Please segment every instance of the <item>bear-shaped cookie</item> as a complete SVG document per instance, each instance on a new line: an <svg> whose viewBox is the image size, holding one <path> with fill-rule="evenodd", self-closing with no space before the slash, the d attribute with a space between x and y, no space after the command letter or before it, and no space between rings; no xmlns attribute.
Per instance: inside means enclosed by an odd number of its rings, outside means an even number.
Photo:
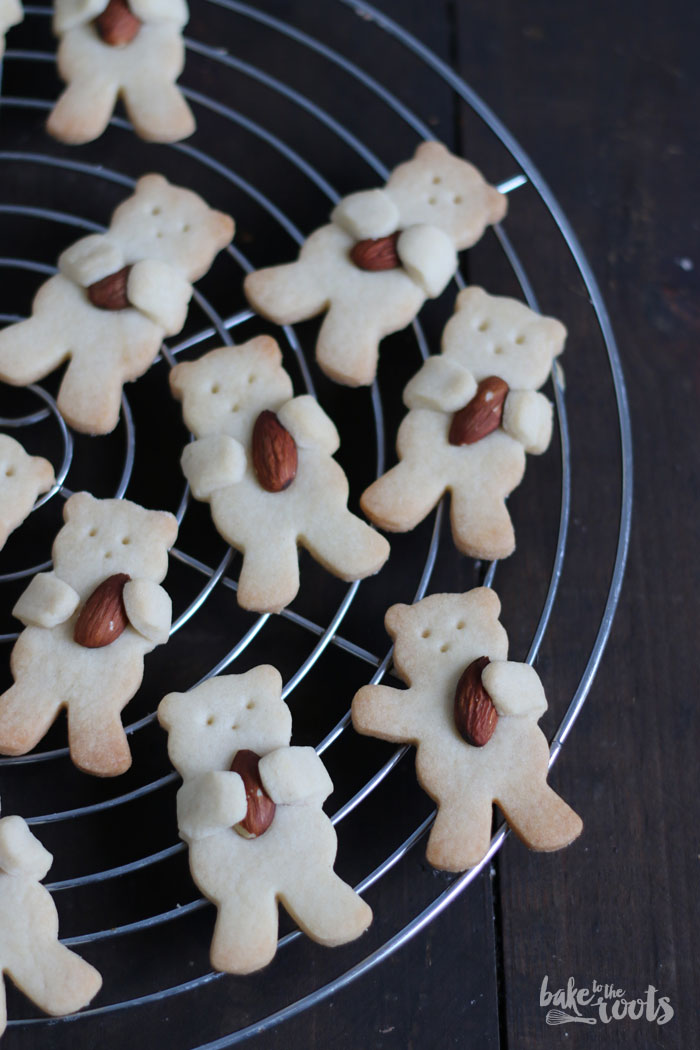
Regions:
<svg viewBox="0 0 700 1050"><path fill-rule="evenodd" d="M24 819L16 815L0 818L0 973L7 974L16 986L46 1013L55 1016L67 1015L84 1007L100 989L102 980L98 971L58 941L58 914L50 893L39 883L51 866L53 858L32 833ZM0 1036L4 1032L7 1021L4 983L0 978Z"/></svg>
<svg viewBox="0 0 700 1050"><path fill-rule="evenodd" d="M0 60L3 56L5 51L5 35L8 29L20 23L24 17L24 13L22 5L19 0L0 0Z"/></svg>
<svg viewBox="0 0 700 1050"><path fill-rule="evenodd" d="M12 611L25 626L11 652L11 668L15 684L0 696L0 753L22 755L39 743L62 708L67 712L70 755L77 768L102 777L122 774L131 764L130 750L119 714L136 692L143 677L144 655L168 640L172 614L170 598L160 584L168 571L168 552L177 535L177 521L171 513L146 510L132 502L116 499L99 500L85 492L72 495L63 508L65 524L57 534L52 548L53 571L34 576Z"/></svg>
<svg viewBox="0 0 700 1050"><path fill-rule="evenodd" d="M494 802L513 830L531 849L551 851L569 844L582 830L581 818L546 784L549 755L547 740L536 723L548 707L540 680L531 665L507 661L508 638L498 619L501 603L492 589L478 587L464 594L435 594L411 606L395 605L388 610L384 624L395 643L394 665L407 690L369 684L358 691L352 703L352 722L360 733L416 746L416 772L420 784L437 804L437 814L428 842L426 857L435 868L461 872L481 861L489 847Z"/></svg>
<svg viewBox="0 0 700 1050"><path fill-rule="evenodd" d="M348 483L341 466L332 458L340 443L336 428L315 399L308 395L294 397L291 379L283 368L280 349L274 339L263 335L240 346L215 349L194 362L180 362L171 372L171 390L183 403L184 420L197 439L185 447L182 466L195 498L209 502L215 526L226 541L244 554L237 595L242 608L277 613L294 599L299 587L298 544L303 545L326 569L345 580L356 580L377 572L389 556L389 545L381 535L347 509Z"/></svg>
<svg viewBox="0 0 700 1050"><path fill-rule="evenodd" d="M549 445L552 426L552 404L537 390L549 376L553 360L563 349L567 329L557 320L539 315L514 299L488 295L483 289L471 286L458 294L455 312L444 329L441 354L428 359L404 389L404 402L410 411L399 427L397 439L399 462L362 494L361 505L370 520L387 531L408 532L424 519L447 491L451 496L451 524L455 545L466 555L490 560L509 556L515 548L514 528L504 500L523 478L526 453L543 453Z"/></svg>
<svg viewBox="0 0 700 1050"><path fill-rule="evenodd" d="M172 693L164 698L158 708L158 720L168 732L168 753L183 780L177 799L179 834L189 846L190 867L195 883L218 909L210 956L214 969L239 974L258 970L271 960L277 948L278 900L310 938L330 947L358 938L372 922L371 908L332 870L337 848L336 832L321 806L334 787L313 747L290 747L291 715L281 696L282 682L278 670L265 664L243 674L214 677L184 694ZM268 819L252 824L253 811L263 796Z"/></svg>
<svg viewBox="0 0 700 1050"><path fill-rule="evenodd" d="M28 455L21 444L9 435L0 434L0 549L3 548L9 534L23 522L30 512L39 494L47 492L55 482L54 470L50 462L41 457Z"/></svg>
<svg viewBox="0 0 700 1050"><path fill-rule="evenodd" d="M156 357L164 336L179 333L185 321L193 282L205 274L217 253L230 242L235 228L231 217L212 209L195 192L169 184L162 175L148 174L138 180L134 194L117 206L107 232L84 237L63 252L58 261L59 273L46 281L36 293L30 318L0 331L0 379L20 387L41 379L68 359L69 364L61 383L57 401L61 414L78 431L100 435L111 431L118 421L123 384L144 374Z"/></svg>
<svg viewBox="0 0 700 1050"><path fill-rule="evenodd" d="M308 236L295 263L260 270L245 277L244 290L252 306L265 317L279 324L294 323L327 311L316 344L316 358L322 370L334 381L352 386L372 384L376 373L380 339L407 326L415 317L426 299L440 295L457 269L457 252L476 243L488 225L504 218L507 199L486 182L474 166L452 154L439 142L425 142L418 147L413 158L397 167L384 187L345 196L331 213L331 222Z"/></svg>
<svg viewBox="0 0 700 1050"><path fill-rule="evenodd" d="M57 58L59 73L67 85L48 118L47 129L57 139L70 144L81 144L95 139L103 133L111 117L118 97L122 98L136 133L145 139L157 142L173 142L191 135L196 128L192 112L175 82L184 68L185 53L182 30L190 15L185 0L55 0L53 30L60 39Z"/></svg>

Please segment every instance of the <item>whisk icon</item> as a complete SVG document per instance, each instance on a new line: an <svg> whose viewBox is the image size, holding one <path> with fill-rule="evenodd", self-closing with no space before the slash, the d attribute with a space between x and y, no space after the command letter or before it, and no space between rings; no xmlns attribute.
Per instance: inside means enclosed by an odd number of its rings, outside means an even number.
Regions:
<svg viewBox="0 0 700 1050"><path fill-rule="evenodd" d="M553 1025L564 1024L570 1022L577 1022L589 1024L596 1024L597 1020L593 1017L582 1017L568 1014L563 1011L556 1009L551 1009L547 1012L545 1020L548 1025Z"/></svg>

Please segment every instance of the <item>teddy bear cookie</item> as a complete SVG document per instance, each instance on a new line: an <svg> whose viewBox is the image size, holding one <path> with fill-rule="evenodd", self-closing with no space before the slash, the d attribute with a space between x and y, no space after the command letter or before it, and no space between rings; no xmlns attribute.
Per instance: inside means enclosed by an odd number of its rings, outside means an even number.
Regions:
<svg viewBox="0 0 700 1050"><path fill-rule="evenodd" d="M436 868L456 872L475 866L486 854L490 842L493 802L500 808L512 830L533 850L552 851L568 845L582 830L581 818L546 784L550 748L537 722L548 706L540 680L531 665L507 661L508 638L498 619L501 604L492 589L479 587L464 594L435 594L411 606L395 605L386 612L385 625L395 643L394 666L409 690L369 684L358 691L352 703L352 722L360 733L416 746L416 772L420 784L437 804L437 815L427 844L427 860Z"/></svg>
<svg viewBox="0 0 700 1050"><path fill-rule="evenodd" d="M175 82L184 69L185 51L181 30L190 18L185 0L55 0L53 30L60 39L57 58L59 74L67 85L48 118L47 129L54 137L69 144L82 144L95 139L103 133L111 117L118 97L122 98L136 133L148 141L173 142L188 137L196 130L192 112Z"/></svg>
<svg viewBox="0 0 700 1050"><path fill-rule="evenodd" d="M15 684L0 696L0 754L19 755L30 751L45 734L62 708L67 712L70 755L78 769L100 776L115 776L128 770L132 758L119 714L141 685L145 655L168 640L171 623L171 600L160 584L168 571L168 552L177 537L177 520L170 513L149 511L132 502L116 499L99 500L84 492L72 495L63 508L65 524L57 534L52 549L53 571L35 575L17 602L12 612L25 626L12 651L10 664Z"/></svg>
<svg viewBox="0 0 700 1050"><path fill-rule="evenodd" d="M30 318L0 331L0 380L22 387L47 375L68 359L69 363L56 400L62 415L76 430L93 434L109 433L118 422L123 383L140 377L155 359L164 336L177 334L184 324L194 281L205 275L217 253L230 242L235 228L232 218L212 209L194 192L170 184L162 175L148 174L138 180L135 193L117 207L107 233L86 236L64 251L58 261L59 273L45 282L36 294Z"/></svg>
<svg viewBox="0 0 700 1050"><path fill-rule="evenodd" d="M53 857L32 833L24 819L16 815L0 818L0 973L7 974L18 988L46 1013L55 1016L67 1015L84 1007L99 991L103 980L97 970L58 942L58 914L50 893L40 883L52 865ZM4 1032L7 1021L4 984L0 978L0 1036Z"/></svg>
<svg viewBox="0 0 700 1050"><path fill-rule="evenodd" d="M5 51L5 35L8 29L22 22L24 15L22 4L17 0L0 0L0 60L3 56Z"/></svg>
<svg viewBox="0 0 700 1050"><path fill-rule="evenodd" d="M338 431L315 399L308 395L293 397L292 381L282 366L281 352L274 339L263 335L237 347L223 347L209 352L196 361L179 363L170 373L172 394L182 401L185 423L198 439L186 446L180 461L195 498L210 503L214 525L227 542L244 554L238 586L238 603L248 610L278 612L294 599L299 587L298 543L304 546L326 569L345 580L356 580L378 572L390 553L386 539L347 509L348 483L342 468L332 458L339 446Z"/></svg>
<svg viewBox="0 0 700 1050"><path fill-rule="evenodd" d="M397 449L400 462L370 486L361 497L361 506L371 521L387 531L408 532L424 519L447 491L451 493L451 523L455 545L466 555L490 560L509 556L515 548L514 529L504 500L523 478L526 453L542 454L549 445L552 427L552 405L537 389L547 380L554 358L562 352L567 329L557 320L539 315L514 299L488 295L483 289L471 286L458 294L455 312L444 329L441 354L429 358L406 386L403 399L409 410L398 431Z"/></svg>
<svg viewBox="0 0 700 1050"><path fill-rule="evenodd" d="M168 752L184 783L176 795L180 836L188 844L191 873L199 889L216 905L218 912L210 953L212 967L218 970L242 975L262 968L273 958L277 948L278 900L308 936L326 946L343 944L360 936L372 922L371 908L332 870L337 848L336 832L321 806L334 787L313 747L290 747L291 713L281 697L282 679L275 667L263 664L243 674L213 677L185 694L171 693L160 702L157 718L168 733Z"/></svg>
<svg viewBox="0 0 700 1050"><path fill-rule="evenodd" d="M47 492L55 482L54 470L50 462L41 457L28 455L20 443L8 435L0 433L0 550L4 547L9 534L23 522L32 509L39 494Z"/></svg>
<svg viewBox="0 0 700 1050"><path fill-rule="evenodd" d="M342 199L331 212L331 222L312 233L304 243L297 262L253 272L245 278L244 290L253 308L268 319L281 324L294 323L326 312L315 349L320 368L333 380L352 386L372 384L376 373L379 340L405 327L414 319L426 299L438 297L455 273L458 265L457 252L477 242L487 226L504 218L507 198L485 181L475 167L452 154L439 142L423 142L411 160L397 167L384 187L352 194Z"/></svg>

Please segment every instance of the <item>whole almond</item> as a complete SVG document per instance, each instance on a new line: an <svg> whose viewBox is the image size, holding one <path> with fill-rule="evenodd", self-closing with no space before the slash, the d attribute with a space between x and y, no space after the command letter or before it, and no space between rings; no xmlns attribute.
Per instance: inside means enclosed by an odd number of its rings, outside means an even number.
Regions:
<svg viewBox="0 0 700 1050"><path fill-rule="evenodd" d="M353 263L361 269L369 271L382 271L397 268L401 265L397 250L397 244L399 232L376 239L366 239L356 242L350 252L350 257Z"/></svg>
<svg viewBox="0 0 700 1050"><path fill-rule="evenodd" d="M96 29L102 41L110 46L122 46L128 44L139 33L142 23L132 12L126 0L109 0L107 7L95 20Z"/></svg>
<svg viewBox="0 0 700 1050"><path fill-rule="evenodd" d="M91 303L101 309L114 311L126 308L130 306L127 296L127 283L131 266L126 266L120 270L115 272L88 286L86 290Z"/></svg>
<svg viewBox="0 0 700 1050"><path fill-rule="evenodd" d="M252 750L242 749L237 752L231 764L231 771L239 774L242 778L246 794L247 806L246 817L233 828L245 838L254 838L263 834L269 827L275 815L276 806L265 791L259 773L260 756Z"/></svg>
<svg viewBox="0 0 700 1050"><path fill-rule="evenodd" d="M265 409L258 416L253 429L252 446L252 461L259 483L267 491L276 493L285 489L290 485L296 476L298 461L297 446L292 436L280 422L275 413Z"/></svg>
<svg viewBox="0 0 700 1050"><path fill-rule="evenodd" d="M123 590L125 585L131 578L128 574L118 573L109 577L95 589L86 601L75 624L74 639L79 645L89 648L99 648L110 644L122 634L128 624L128 620L123 599Z"/></svg>
<svg viewBox="0 0 700 1050"><path fill-rule="evenodd" d="M498 376L489 376L481 381L478 385L476 394L463 408L454 413L448 436L449 443L456 446L476 443L499 427L503 412L503 405L509 390L508 384Z"/></svg>
<svg viewBox="0 0 700 1050"><path fill-rule="evenodd" d="M491 661L485 655L472 662L463 673L456 688L454 702L454 717L457 730L466 742L477 747L482 747L489 741L495 730L498 720L498 714L489 695L483 686L481 677L483 670Z"/></svg>

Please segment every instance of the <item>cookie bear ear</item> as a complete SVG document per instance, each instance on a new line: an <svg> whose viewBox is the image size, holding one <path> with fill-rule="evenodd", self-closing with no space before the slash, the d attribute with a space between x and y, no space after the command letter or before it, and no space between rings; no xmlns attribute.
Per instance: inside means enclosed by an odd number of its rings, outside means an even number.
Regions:
<svg viewBox="0 0 700 1050"><path fill-rule="evenodd" d="M402 626L405 624L406 618L411 612L411 606L403 604L396 604L389 608L385 615L385 628L392 638L396 638Z"/></svg>
<svg viewBox="0 0 700 1050"><path fill-rule="evenodd" d="M88 492L79 492L72 495L66 502L63 509L63 517L65 522L76 519L82 515L93 515L95 508L99 501Z"/></svg>
<svg viewBox="0 0 700 1050"><path fill-rule="evenodd" d="M501 603L499 598L495 591L489 587L479 587L471 590L460 596L473 611L474 606L477 606L479 615L497 620L500 614L501 608Z"/></svg>
<svg viewBox="0 0 700 1050"><path fill-rule="evenodd" d="M449 150L441 143L435 140L422 142L417 148L414 155L415 159L426 157L432 161L438 162L443 158L451 157Z"/></svg>
<svg viewBox="0 0 700 1050"><path fill-rule="evenodd" d="M196 369L197 362L180 362L170 371L169 380L170 387L172 395L181 400L190 378Z"/></svg>
<svg viewBox="0 0 700 1050"><path fill-rule="evenodd" d="M169 185L168 181L163 175L156 173L149 173L139 178L136 184L136 192L147 192L161 189Z"/></svg>
<svg viewBox="0 0 700 1050"><path fill-rule="evenodd" d="M488 214L488 222L493 223L499 222L505 217L508 207L508 201L506 196L490 185L486 185L487 194L486 198Z"/></svg>
<svg viewBox="0 0 700 1050"><path fill-rule="evenodd" d="M179 713L179 709L187 699L186 694L173 692L165 696L161 701L157 709L157 716L159 723L168 733L178 721Z"/></svg>
<svg viewBox="0 0 700 1050"><path fill-rule="evenodd" d="M171 513L163 511L148 511L149 526L155 531L159 531L162 540L169 549L174 543L177 537L178 531L178 523L176 518Z"/></svg>

